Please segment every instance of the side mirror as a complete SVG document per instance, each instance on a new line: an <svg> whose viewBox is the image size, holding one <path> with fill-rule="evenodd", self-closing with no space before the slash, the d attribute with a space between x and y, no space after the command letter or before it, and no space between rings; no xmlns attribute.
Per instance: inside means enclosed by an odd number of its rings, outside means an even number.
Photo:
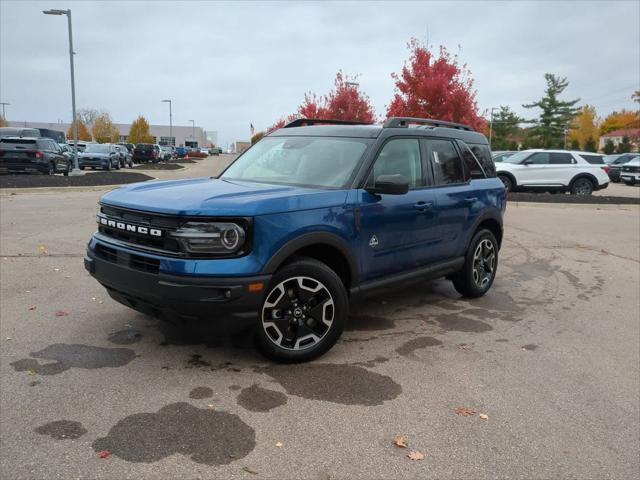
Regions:
<svg viewBox="0 0 640 480"><path fill-rule="evenodd" d="M527 166L533 163L531 160L525 160L523 163L523 165Z"/></svg>
<svg viewBox="0 0 640 480"><path fill-rule="evenodd" d="M401 175L397 174L391 175L381 175L376 178L374 186L366 188L369 193L378 194L402 195L407 193L409 189L408 181Z"/></svg>

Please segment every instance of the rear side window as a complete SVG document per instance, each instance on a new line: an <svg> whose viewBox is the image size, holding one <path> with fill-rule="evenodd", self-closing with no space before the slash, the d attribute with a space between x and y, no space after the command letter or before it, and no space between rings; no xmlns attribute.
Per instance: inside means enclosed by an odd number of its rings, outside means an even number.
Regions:
<svg viewBox="0 0 640 480"><path fill-rule="evenodd" d="M431 160L433 168L435 184L440 185L465 183L465 179L462 161L453 143L447 140L439 140L434 139L426 141L429 147Z"/></svg>
<svg viewBox="0 0 640 480"><path fill-rule="evenodd" d="M580 154L581 157L589 163L591 164L595 164L602 165L605 163L603 157L600 155L592 155Z"/></svg>
<svg viewBox="0 0 640 480"><path fill-rule="evenodd" d="M561 153L553 152L549 154L549 164L573 164L573 158L571 154L567 153Z"/></svg>

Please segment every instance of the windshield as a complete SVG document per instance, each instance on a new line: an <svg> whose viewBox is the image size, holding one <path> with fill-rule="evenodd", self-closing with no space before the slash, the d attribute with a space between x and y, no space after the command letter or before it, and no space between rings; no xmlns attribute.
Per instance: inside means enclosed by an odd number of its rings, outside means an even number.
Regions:
<svg viewBox="0 0 640 480"><path fill-rule="evenodd" d="M356 168L371 140L328 137L268 137L261 140L235 161L223 174L220 178L313 187L339 188L346 186L355 174Z"/></svg>
<svg viewBox="0 0 640 480"><path fill-rule="evenodd" d="M502 160L505 163L509 163L518 164L520 163L530 156L530 155L535 152L527 151L523 151L514 154Z"/></svg>
<svg viewBox="0 0 640 480"><path fill-rule="evenodd" d="M110 151L110 147L109 145L99 144L88 144L85 149L84 151L88 153L109 153Z"/></svg>

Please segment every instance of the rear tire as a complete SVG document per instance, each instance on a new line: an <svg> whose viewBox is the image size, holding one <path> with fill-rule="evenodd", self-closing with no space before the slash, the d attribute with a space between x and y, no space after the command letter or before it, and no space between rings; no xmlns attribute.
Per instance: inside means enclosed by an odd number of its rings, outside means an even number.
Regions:
<svg viewBox="0 0 640 480"><path fill-rule="evenodd" d="M512 180L509 176L505 175L498 175L498 177L502 182L507 192L511 192L513 190L514 184Z"/></svg>
<svg viewBox="0 0 640 480"><path fill-rule="evenodd" d="M594 189L594 185L592 181L587 178L579 178L575 180L571 186L571 191L570 189L572 195L583 196L587 196L591 195Z"/></svg>
<svg viewBox="0 0 640 480"><path fill-rule="evenodd" d="M465 257L465 263L461 270L452 278L453 285L457 292L465 297L472 298L476 298L484 295L491 287L496 275L498 264L498 244L492 232L486 229L482 229L477 232L470 243L468 250Z"/></svg>
<svg viewBox="0 0 640 480"><path fill-rule="evenodd" d="M55 165L54 163L50 163L48 167L48 169L47 174L51 176L54 175L55 175L56 171Z"/></svg>
<svg viewBox="0 0 640 480"><path fill-rule="evenodd" d="M274 275L266 291L258 314L259 320L256 332L256 342L259 349L266 357L278 362L290 363L307 361L323 355L335 344L341 335L348 317L349 305L346 288L336 273L323 263L311 258L301 257L280 268Z"/></svg>
<svg viewBox="0 0 640 480"><path fill-rule="evenodd" d="M635 181L633 180L629 180L631 181L624 180L624 183L627 185L631 186L635 185Z"/></svg>

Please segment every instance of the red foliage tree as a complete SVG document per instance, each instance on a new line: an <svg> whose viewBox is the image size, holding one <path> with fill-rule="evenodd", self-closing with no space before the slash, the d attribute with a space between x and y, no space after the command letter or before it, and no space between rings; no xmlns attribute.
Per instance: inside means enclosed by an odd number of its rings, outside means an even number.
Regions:
<svg viewBox="0 0 640 480"><path fill-rule="evenodd" d="M443 45L440 48L438 56L413 38L408 44L410 55L409 61L403 68L401 74L392 73L392 77L395 81L396 93L387 110L387 117L398 116L430 118L467 124L478 131L482 131L486 122L479 114L475 98L477 93L473 88L473 83L466 65L459 66L457 55L451 56Z"/></svg>
<svg viewBox="0 0 640 480"><path fill-rule="evenodd" d="M267 134L273 131L283 127L288 123L292 122L292 121L297 119L301 116L297 114L291 114L286 117L287 118L282 117L271 126L266 129Z"/></svg>
<svg viewBox="0 0 640 480"><path fill-rule="evenodd" d="M375 113L368 96L359 90L359 85L352 79L343 75L341 71L338 71L334 83L334 89L324 96L320 97L312 93L305 94L304 102L298 109L299 114L304 118L325 119L330 119L362 122L367 123L373 123L375 119Z"/></svg>

